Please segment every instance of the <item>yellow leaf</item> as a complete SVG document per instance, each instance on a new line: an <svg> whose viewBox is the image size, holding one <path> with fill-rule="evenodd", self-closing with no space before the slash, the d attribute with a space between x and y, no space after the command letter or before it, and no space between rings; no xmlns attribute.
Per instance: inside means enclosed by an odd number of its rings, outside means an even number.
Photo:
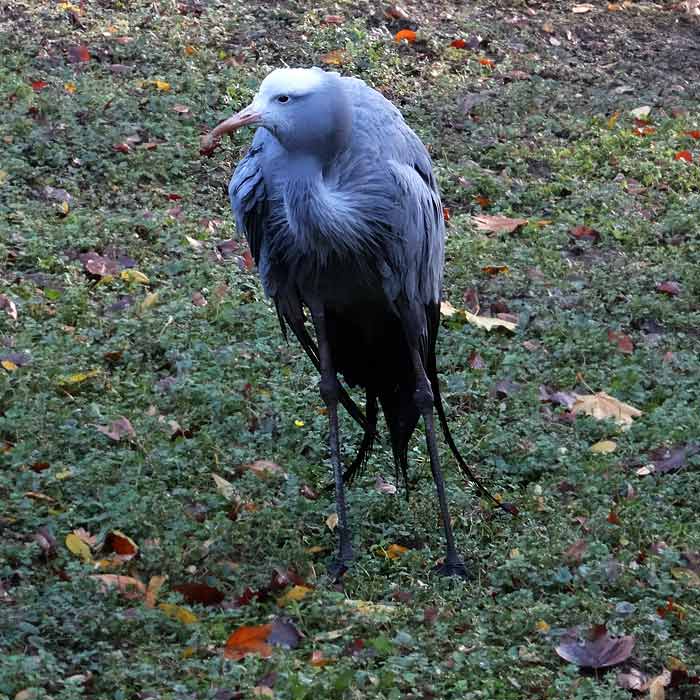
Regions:
<svg viewBox="0 0 700 700"><path fill-rule="evenodd" d="M296 419L294 422L294 425L299 428L304 427L305 423L303 420Z"/></svg>
<svg viewBox="0 0 700 700"><path fill-rule="evenodd" d="M331 513L326 519L326 524L328 528L332 531L337 527L338 523L338 517L337 513Z"/></svg>
<svg viewBox="0 0 700 700"><path fill-rule="evenodd" d="M69 468L57 472L54 476L55 479L60 481L65 480L73 476L73 471Z"/></svg>
<svg viewBox="0 0 700 700"><path fill-rule="evenodd" d="M169 83L165 81L159 80L153 80L152 83L158 90L163 91L169 91L171 87Z"/></svg>
<svg viewBox="0 0 700 700"><path fill-rule="evenodd" d="M323 552L326 548L322 546L318 545L314 545L305 549L305 552L311 554L315 554Z"/></svg>
<svg viewBox="0 0 700 700"><path fill-rule="evenodd" d="M606 454L614 452L616 450L617 444L616 442L609 440L605 440L597 442L590 447L590 451L594 453L601 454Z"/></svg>
<svg viewBox="0 0 700 700"><path fill-rule="evenodd" d="M550 626L546 621L542 620L538 620L535 625L536 629L539 633L545 634L549 632L550 628Z"/></svg>
<svg viewBox="0 0 700 700"><path fill-rule="evenodd" d="M660 675L653 678L648 685L649 695L649 700L665 700L666 696L665 691L665 687L669 685L671 680L671 674L669 670L664 669Z"/></svg>
<svg viewBox="0 0 700 700"><path fill-rule="evenodd" d="M457 309L448 301L442 301L440 305L440 315L446 318L450 318L456 315L463 315L464 312Z"/></svg>
<svg viewBox="0 0 700 700"><path fill-rule="evenodd" d="M619 111L615 111L608 119L607 123L607 127L608 129L612 129L614 127L618 120L621 113Z"/></svg>
<svg viewBox="0 0 700 700"><path fill-rule="evenodd" d="M193 624L198 622L197 616L188 609L184 607L169 603L162 603L158 605L165 615L186 625Z"/></svg>
<svg viewBox="0 0 700 700"><path fill-rule="evenodd" d="M147 294L141 303L140 306L141 311L144 311L152 307L158 302L159 298L159 294L156 292Z"/></svg>
<svg viewBox="0 0 700 700"><path fill-rule="evenodd" d="M625 430L630 427L634 419L642 415L641 411L630 405L624 403L604 392L596 392L598 393L587 395L576 395L576 400L571 410L573 414L582 413L591 416L597 420L612 419Z"/></svg>
<svg viewBox="0 0 700 700"><path fill-rule="evenodd" d="M91 551L88 545L80 539L77 535L71 533L66 536L65 541L66 546L71 553L81 558L85 563L93 561Z"/></svg>
<svg viewBox="0 0 700 700"><path fill-rule="evenodd" d="M306 586L300 585L296 585L276 600L278 606L283 607L292 602L296 602L301 600L309 593L314 590Z"/></svg>
<svg viewBox="0 0 700 700"><path fill-rule="evenodd" d="M0 363L4 369L10 372L14 371L19 368L18 367L14 362L8 359L3 359Z"/></svg>
<svg viewBox="0 0 700 700"><path fill-rule="evenodd" d="M68 82L64 84L64 88L68 93L73 94L76 92L77 88L75 84L71 82Z"/></svg>
<svg viewBox="0 0 700 700"><path fill-rule="evenodd" d="M132 282L142 284L149 284L149 279L146 275L139 271L134 269L126 269L121 271L120 275L121 279L127 282Z"/></svg>
<svg viewBox="0 0 700 700"><path fill-rule="evenodd" d="M467 311L464 311L466 320L471 324L489 331L493 330L495 328L503 328L509 331L514 331L518 325L514 322L508 321L495 317L478 316Z"/></svg>
<svg viewBox="0 0 700 700"><path fill-rule="evenodd" d="M678 580L684 583L689 587L695 588L700 587L700 576L690 569L682 567L673 567L671 571L672 576Z"/></svg>
<svg viewBox="0 0 700 700"><path fill-rule="evenodd" d="M0 170L0 185L2 185L7 181L8 175L7 171L4 170Z"/></svg>
<svg viewBox="0 0 700 700"><path fill-rule="evenodd" d="M87 370L89 371L75 373L59 379L59 384L66 385L72 385L81 383L100 374L100 369Z"/></svg>
<svg viewBox="0 0 700 700"><path fill-rule="evenodd" d="M345 49L337 49L325 54L320 57L321 62L327 65L333 65L340 66L348 62L350 55Z"/></svg>
<svg viewBox="0 0 700 700"><path fill-rule="evenodd" d="M186 647L182 652L180 657L184 660L189 658L193 656L195 652L195 648L190 646L191 647Z"/></svg>
<svg viewBox="0 0 700 700"><path fill-rule="evenodd" d="M353 599L346 599L344 603L354 609L360 614L372 617L379 615L388 615L395 614L397 609L393 606L375 603L368 601Z"/></svg>
<svg viewBox="0 0 700 700"><path fill-rule="evenodd" d="M214 473L213 472L212 476L216 485L217 490L228 500L236 500L237 498L234 486L228 481L222 477Z"/></svg>

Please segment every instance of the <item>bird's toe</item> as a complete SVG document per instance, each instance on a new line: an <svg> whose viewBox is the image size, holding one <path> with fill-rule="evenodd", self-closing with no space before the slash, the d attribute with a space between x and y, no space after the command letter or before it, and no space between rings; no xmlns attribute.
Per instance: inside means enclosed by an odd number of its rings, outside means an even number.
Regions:
<svg viewBox="0 0 700 700"><path fill-rule="evenodd" d="M470 574L466 566L460 558L450 561L446 560L434 567L433 571L440 576L453 577L458 577L465 581L471 578Z"/></svg>

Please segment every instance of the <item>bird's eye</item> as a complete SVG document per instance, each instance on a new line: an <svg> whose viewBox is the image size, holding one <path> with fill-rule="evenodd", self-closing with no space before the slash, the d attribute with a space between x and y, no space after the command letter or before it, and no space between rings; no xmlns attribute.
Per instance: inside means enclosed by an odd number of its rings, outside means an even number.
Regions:
<svg viewBox="0 0 700 700"><path fill-rule="evenodd" d="M280 103L285 103L289 101L289 96L285 95L281 95L277 97L277 101Z"/></svg>

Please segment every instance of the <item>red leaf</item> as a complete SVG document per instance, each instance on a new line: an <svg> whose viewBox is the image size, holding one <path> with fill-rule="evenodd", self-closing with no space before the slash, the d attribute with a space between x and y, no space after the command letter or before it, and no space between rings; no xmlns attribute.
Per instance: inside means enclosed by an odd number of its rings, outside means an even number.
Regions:
<svg viewBox="0 0 700 700"><path fill-rule="evenodd" d="M586 225L578 225L569 230L569 235L576 240L590 240L596 243L600 241L601 236L598 231Z"/></svg>
<svg viewBox="0 0 700 700"><path fill-rule="evenodd" d="M453 40L450 45L451 47L459 49L465 49L467 46L467 42L463 39L459 39Z"/></svg>
<svg viewBox="0 0 700 700"><path fill-rule="evenodd" d="M118 152L125 153L129 153L131 149L129 145L127 143L124 142L113 145L113 150Z"/></svg>
<svg viewBox="0 0 700 700"><path fill-rule="evenodd" d="M191 604L196 603L200 603L204 605L216 605L220 603L224 600L224 593L215 588L205 584L199 583L185 583L173 587L172 590L181 594L187 603Z"/></svg>
<svg viewBox="0 0 700 700"><path fill-rule="evenodd" d="M417 35L415 31L407 29L405 29L398 32L395 36L395 41L400 42L404 40L412 44L416 39Z"/></svg>
<svg viewBox="0 0 700 700"><path fill-rule="evenodd" d="M686 162L692 162L693 158L692 153L687 150L683 150L678 152L674 155L674 160L678 161L682 160Z"/></svg>
<svg viewBox="0 0 700 700"><path fill-rule="evenodd" d="M675 296L681 293L681 287L679 283L674 281L665 281L656 285L656 290L659 292L664 293L670 296Z"/></svg>
<svg viewBox="0 0 700 700"><path fill-rule="evenodd" d="M610 511L610 512L607 517L607 521L611 524L618 526L622 524L618 515L615 511Z"/></svg>
<svg viewBox="0 0 700 700"><path fill-rule="evenodd" d="M694 139L700 139L700 130L691 130L683 132L687 135L693 138Z"/></svg>
<svg viewBox="0 0 700 700"><path fill-rule="evenodd" d="M182 196L178 194L170 193L166 195L166 199L173 201L177 201L182 199Z"/></svg>
<svg viewBox="0 0 700 700"><path fill-rule="evenodd" d="M253 269L254 265L254 260L249 249L246 249L242 255L244 263L245 269L249 271Z"/></svg>
<svg viewBox="0 0 700 700"><path fill-rule="evenodd" d="M84 44L80 44L80 45L72 47L68 49L69 60L73 63L85 62L89 61L91 57L88 48Z"/></svg>
<svg viewBox="0 0 700 700"><path fill-rule="evenodd" d="M31 86L33 90L37 92L48 87L48 83L42 80L36 80L31 83Z"/></svg>
<svg viewBox="0 0 700 700"><path fill-rule="evenodd" d="M628 335L610 330L608 332L608 338L609 342L616 344L620 352L627 354L630 354L634 352L634 345L631 339Z"/></svg>
<svg viewBox="0 0 700 700"><path fill-rule="evenodd" d="M491 69L495 68L495 61L492 60L487 58L480 58L479 61L480 64Z"/></svg>
<svg viewBox="0 0 700 700"><path fill-rule="evenodd" d="M119 530L112 530L106 537L104 546L106 551L110 551L115 553L126 559L130 559L138 554L138 547L132 539Z"/></svg>

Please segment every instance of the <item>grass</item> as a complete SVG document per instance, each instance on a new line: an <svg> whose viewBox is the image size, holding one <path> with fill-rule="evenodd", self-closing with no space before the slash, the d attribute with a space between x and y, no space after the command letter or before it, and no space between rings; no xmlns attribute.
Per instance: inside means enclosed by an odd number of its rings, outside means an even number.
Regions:
<svg viewBox="0 0 700 700"><path fill-rule="evenodd" d="M700 128L697 84L692 81L694 28L650 3L619 12L574 15L557 3L533 3L534 17L519 3L416 3L408 9L421 30L415 45L399 45L390 38L406 22L387 20L374 4L340 2L318 11L296 3L94 3L85 7L9 0L1 10L1 292L16 305L18 319L1 309L0 453L0 698L233 698L272 691L277 698L557 698L615 700L632 697L610 673L581 673L553 652L565 629L605 623L611 634L634 634L636 646L626 665L654 676L672 665L696 676L700 662L700 591L685 554L700 550L698 456L677 473L638 477L653 448L692 444L700 433L699 142L685 132ZM392 99L432 150L449 218L445 294L457 308L476 290L483 314L505 310L519 317L515 334L488 333L468 324L444 321L438 359L452 426L468 459L497 494L518 504L521 516L513 520L477 500L444 453L457 540L475 576L468 584L430 576L443 549L423 442L414 441L411 501L376 491L375 476L394 477L389 453L383 444L349 498L358 561L338 589L323 575L335 538L324 521L333 510L325 448L326 422L312 369L295 345L286 346L241 245L216 246L236 236L225 195L227 179L251 135L242 134L209 161L198 156L198 135L250 98L266 71L281 64L318 66L325 52L346 49L344 72L362 77ZM108 533L119 529L138 543L138 556L107 572L138 577L168 576L158 598L194 612L198 620L190 625L115 591L101 593L91 565L66 549L65 537L78 527L96 536L95 559ZM583 416L568 421L563 408L540 402L539 385L570 392L604 391L644 411L629 430ZM266 623L274 616L287 616L304 635L296 649L275 649L271 659L223 660L222 646L237 627ZM273 597L239 606L240 595L267 587L276 569L294 571L315 590L281 610ZM488 234L475 228L471 216L482 213L525 217L531 222L516 234ZM93 250L147 277L89 274L79 256ZM186 582L206 582L225 595L221 606L186 602L173 587ZM128 417L135 434L115 441L96 429ZM649 104L652 133L641 137L628 110ZM262 479L240 466L270 459L284 470ZM478 52L450 48L453 38L483 36ZM666 692L676 700L699 697L697 687L684 682ZM607 337L610 330L629 336L635 349L625 354ZM598 242L571 238L577 224L599 231ZM615 452L596 455L589 447L606 438L617 442ZM463 98L476 92L486 98L465 115ZM409 548L396 560L382 555L392 543ZM235 495L217 489L212 473L231 482ZM656 290L666 280L680 284L673 297ZM489 277L483 267L507 264L509 273ZM352 609L348 598L391 607ZM326 13L345 15L341 26L323 24ZM89 47L90 61L75 62L79 44ZM357 442L357 431L344 420L346 443ZM471 353L479 353L487 368L470 369ZM693 152L693 163L673 159L682 149ZM334 663L314 667L313 650ZM496 385L505 379L518 385L505 394ZM581 556L566 551L583 540Z"/></svg>

